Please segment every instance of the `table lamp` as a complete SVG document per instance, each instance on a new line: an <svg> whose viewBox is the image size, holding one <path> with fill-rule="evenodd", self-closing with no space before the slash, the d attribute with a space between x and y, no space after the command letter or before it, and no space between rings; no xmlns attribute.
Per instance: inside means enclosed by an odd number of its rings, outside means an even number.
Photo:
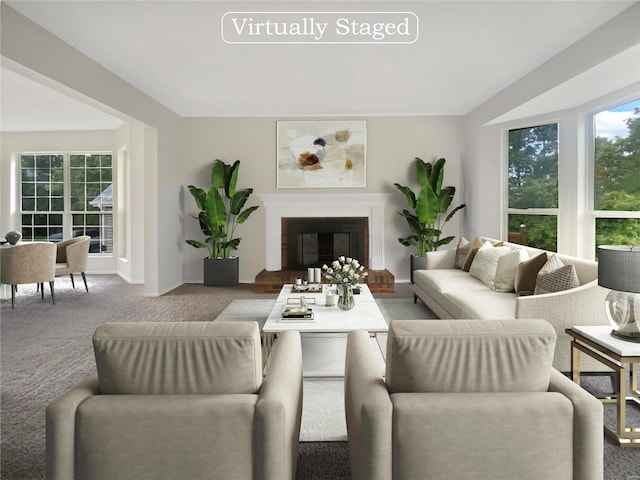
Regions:
<svg viewBox="0 0 640 480"><path fill-rule="evenodd" d="M611 289L605 300L605 310L607 317L613 328L612 335L625 340L636 342L640 342L640 247L612 245L598 246L598 284L603 287Z"/></svg>

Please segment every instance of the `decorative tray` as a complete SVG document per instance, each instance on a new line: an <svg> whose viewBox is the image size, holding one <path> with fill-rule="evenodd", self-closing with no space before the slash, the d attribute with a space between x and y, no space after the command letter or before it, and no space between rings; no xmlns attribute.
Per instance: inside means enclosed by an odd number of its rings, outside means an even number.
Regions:
<svg viewBox="0 0 640 480"><path fill-rule="evenodd" d="M316 284L300 285L294 284L292 288L292 292L322 292L322 285L320 284Z"/></svg>

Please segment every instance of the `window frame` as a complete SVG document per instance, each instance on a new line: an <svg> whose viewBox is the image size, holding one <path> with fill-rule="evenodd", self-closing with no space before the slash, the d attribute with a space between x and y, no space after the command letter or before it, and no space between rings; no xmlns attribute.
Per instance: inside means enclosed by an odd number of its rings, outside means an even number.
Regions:
<svg viewBox="0 0 640 480"><path fill-rule="evenodd" d="M113 190L112 208L107 213L112 216L111 229L111 238L101 236L102 242L111 242L112 247L110 252L91 252L90 256L94 257L109 258L115 256L117 239L115 230L116 212L113 206L116 200L116 168L114 152L109 150L64 151L52 150L50 151L25 151L16 153L17 203L17 212L20 228L23 228L22 220L24 215L34 215L39 213L47 215L55 214L62 216L62 225L61 240L72 237L74 228L73 217L79 214L104 216L105 212L99 210L95 211L85 211L71 210L71 156L76 155L88 156L93 155L109 155L111 159L111 183ZM22 209L23 188L22 171L22 156L42 156L44 155L57 155L62 156L63 176L63 195L64 207L62 211L43 211L31 210L27 211ZM97 227L102 228L102 222ZM31 228L36 228L32 224Z"/></svg>
<svg viewBox="0 0 640 480"><path fill-rule="evenodd" d="M613 100L590 110L585 115L586 142L587 186L586 190L587 194L587 211L586 211L588 234L586 244L588 255L587 259L596 260L596 223L597 219L624 219L633 218L640 219L640 211L606 210L597 210L595 207L595 163L596 115L609 110L631 102L640 100L640 96L636 95L632 95Z"/></svg>
<svg viewBox="0 0 640 480"><path fill-rule="evenodd" d="M502 129L502 142L501 154L502 160L501 172L502 176L501 187L502 204L503 212L501 216L501 226L502 238L509 239L509 215L516 215L555 216L556 220L556 228L557 236L556 241L557 249L559 250L561 231L561 213L563 200L561 191L562 179L562 151L561 144L562 120L557 118L550 119L539 119L517 124L509 125ZM509 131L530 128L551 124L557 125L558 137L558 150L557 154L558 158L558 170L557 174L558 188L558 207L548 208L517 208L509 207Z"/></svg>

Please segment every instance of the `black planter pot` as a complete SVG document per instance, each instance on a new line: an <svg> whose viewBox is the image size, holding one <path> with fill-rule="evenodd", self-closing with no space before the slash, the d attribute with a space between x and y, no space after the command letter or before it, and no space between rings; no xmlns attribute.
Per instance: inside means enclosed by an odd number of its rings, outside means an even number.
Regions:
<svg viewBox="0 0 640 480"><path fill-rule="evenodd" d="M416 255L410 255L410 279L411 283L414 283L413 275L415 270L424 269L426 268L426 256L420 257Z"/></svg>
<svg viewBox="0 0 640 480"><path fill-rule="evenodd" d="M229 259L215 258L217 259L207 258L204 259L204 285L209 286L234 286L239 284L239 257L227 258Z"/></svg>

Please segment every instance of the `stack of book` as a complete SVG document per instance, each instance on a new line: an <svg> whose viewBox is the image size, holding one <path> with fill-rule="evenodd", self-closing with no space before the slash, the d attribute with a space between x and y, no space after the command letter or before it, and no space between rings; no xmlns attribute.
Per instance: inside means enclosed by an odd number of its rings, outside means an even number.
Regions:
<svg viewBox="0 0 640 480"><path fill-rule="evenodd" d="M307 321L314 321L314 313L312 309L306 305L302 306L298 305L285 305L282 314L281 321L290 321L294 322Z"/></svg>

